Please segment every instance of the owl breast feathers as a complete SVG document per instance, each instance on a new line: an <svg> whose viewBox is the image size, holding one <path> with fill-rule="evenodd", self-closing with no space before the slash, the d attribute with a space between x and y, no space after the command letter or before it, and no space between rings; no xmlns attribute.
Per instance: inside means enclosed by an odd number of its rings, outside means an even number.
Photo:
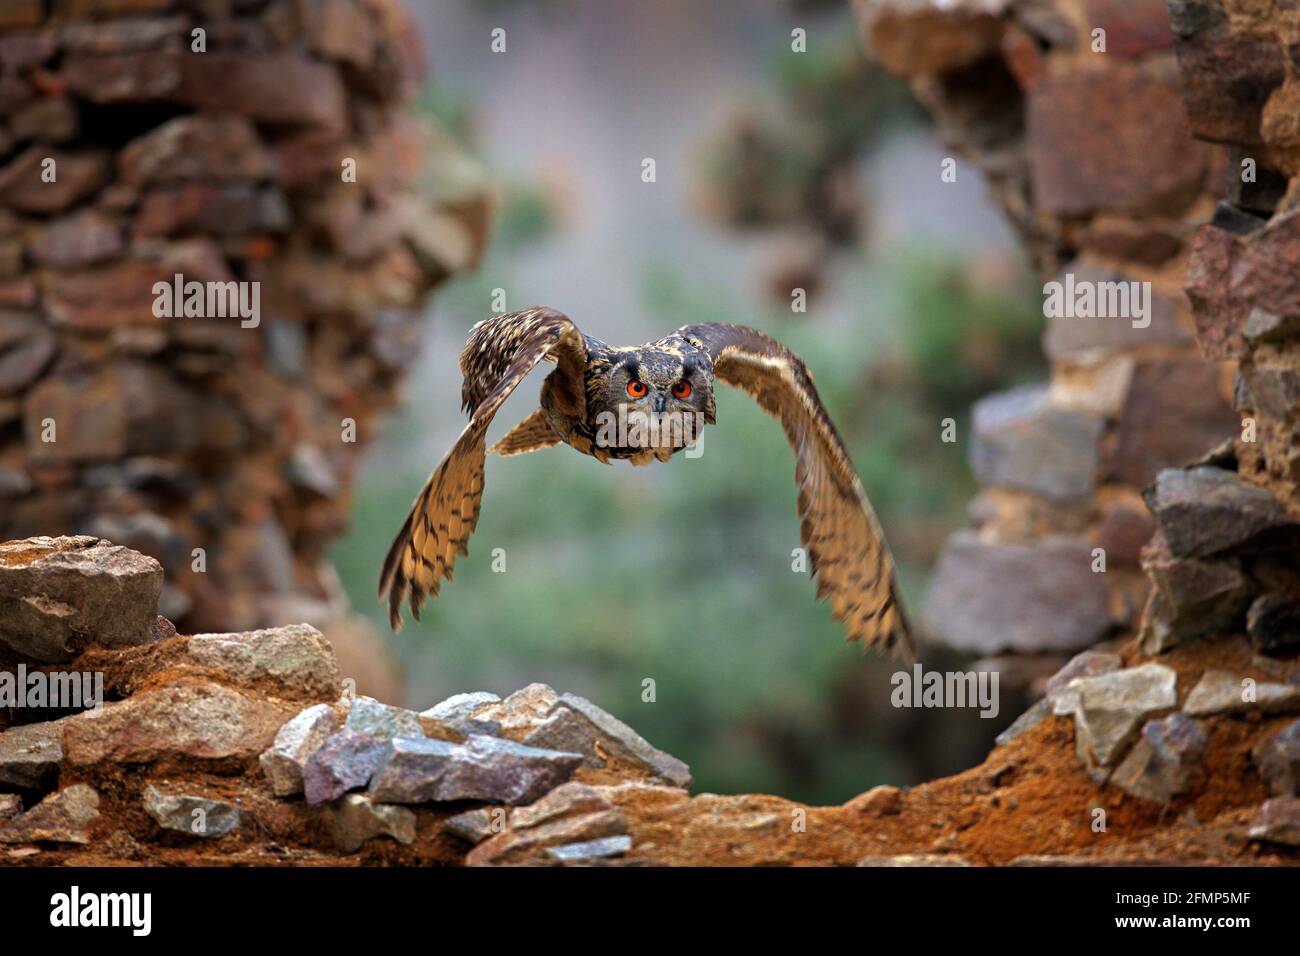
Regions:
<svg viewBox="0 0 1300 956"><path fill-rule="evenodd" d="M486 454L515 455L561 443L606 463L621 458L636 464L664 461L693 443L704 425L715 423L713 384L718 379L747 393L782 426L795 454L801 537L817 582L817 597L830 597L834 617L844 623L848 638L912 660L913 646L897 592L894 565L879 525L843 443L802 360L775 339L746 326L710 323L684 327L652 344L614 348L582 333L563 313L540 307L489 318L475 325L459 361L463 375L462 402L471 420L421 490L384 560L379 591L388 600L391 626L399 627L404 599L417 619L424 599L438 594L443 579L451 580L456 554L465 554L479 515ZM557 366L544 380L538 407L489 450L485 434L498 409L527 374L542 360Z"/></svg>

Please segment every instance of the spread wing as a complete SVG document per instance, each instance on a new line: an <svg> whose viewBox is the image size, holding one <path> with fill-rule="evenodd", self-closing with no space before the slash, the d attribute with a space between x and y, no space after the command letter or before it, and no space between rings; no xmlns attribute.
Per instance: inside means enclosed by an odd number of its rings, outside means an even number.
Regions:
<svg viewBox="0 0 1300 956"><path fill-rule="evenodd" d="M582 333L563 313L541 307L492 317L474 325L460 360L463 377L462 399L471 421L427 481L385 557L379 588L381 600L387 593L391 626L396 630L401 624L401 604L408 594L411 611L418 621L420 607L427 596L438 594L443 577L450 581L456 554L467 554L467 542L477 523L483 487L487 429L496 413L521 380L543 359L555 362L571 387L564 389L580 403L584 395L583 376L588 354Z"/></svg>
<svg viewBox="0 0 1300 956"><path fill-rule="evenodd" d="M678 333L711 356L715 378L744 390L781 423L795 454L801 536L818 580L817 597L831 596L833 616L845 623L849 640L860 640L864 647L879 646L911 661L914 653L908 626L898 595L893 561L878 522L840 436L822 404L809 372L800 358L772 337L743 325L703 324L681 328Z"/></svg>

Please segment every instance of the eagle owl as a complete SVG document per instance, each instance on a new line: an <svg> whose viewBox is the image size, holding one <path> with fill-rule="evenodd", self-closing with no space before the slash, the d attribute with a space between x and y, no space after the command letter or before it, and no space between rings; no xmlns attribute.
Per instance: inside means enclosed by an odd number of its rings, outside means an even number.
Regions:
<svg viewBox="0 0 1300 956"><path fill-rule="evenodd" d="M742 389L781 424L795 453L801 536L817 580L817 597L830 596L834 617L844 623L849 638L911 659L912 644L897 592L893 563L881 530L845 448L801 359L773 338L746 326L710 323L683 327L654 343L614 348L582 332L569 318L553 309L538 307L486 319L473 326L461 358L463 405L471 420L419 493L383 564L379 592L388 599L391 627L399 628L405 598L417 620L425 597L438 595L442 578L451 579L456 553L464 554L479 516L486 454L515 455L561 443L604 463L623 458L635 464L664 461L693 442L704 424L715 423L714 379ZM539 407L489 449L485 434L499 407L541 360L556 364L542 385Z"/></svg>

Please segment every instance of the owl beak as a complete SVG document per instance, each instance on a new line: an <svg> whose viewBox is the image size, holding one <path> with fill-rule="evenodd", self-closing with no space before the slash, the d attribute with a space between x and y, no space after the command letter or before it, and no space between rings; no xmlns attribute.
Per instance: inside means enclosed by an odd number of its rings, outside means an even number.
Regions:
<svg viewBox="0 0 1300 956"><path fill-rule="evenodd" d="M662 394L656 394L654 402L654 411L661 414L665 410L666 400Z"/></svg>

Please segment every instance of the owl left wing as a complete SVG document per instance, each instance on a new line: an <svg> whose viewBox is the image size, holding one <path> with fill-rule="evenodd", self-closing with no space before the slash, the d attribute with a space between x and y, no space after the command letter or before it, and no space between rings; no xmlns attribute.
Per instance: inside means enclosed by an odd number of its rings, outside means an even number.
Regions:
<svg viewBox="0 0 1300 956"><path fill-rule="evenodd" d="M684 327L676 333L711 356L715 378L744 390L769 414L779 420L795 453L801 537L818 580L817 597L831 596L833 617L844 622L850 640L860 640L865 647L878 646L910 661L915 655L908 626L898 595L894 564L877 519L843 443L818 394L809 371L798 356L770 336L746 326L713 323Z"/></svg>
<svg viewBox="0 0 1300 956"><path fill-rule="evenodd" d="M544 359L556 362L566 382L563 391L575 405L574 412L581 415L584 398L583 375L588 354L582 332L562 313L541 307L491 317L474 325L460 359L463 376L462 399L471 419L449 452L427 480L385 557L379 588L380 597L388 596L390 624L395 631L401 624L401 606L408 593L412 613L418 621L420 607L428 594L437 595L443 578L451 579L456 554L467 555L467 543L477 524L483 487L487 429L499 408L534 367Z"/></svg>

